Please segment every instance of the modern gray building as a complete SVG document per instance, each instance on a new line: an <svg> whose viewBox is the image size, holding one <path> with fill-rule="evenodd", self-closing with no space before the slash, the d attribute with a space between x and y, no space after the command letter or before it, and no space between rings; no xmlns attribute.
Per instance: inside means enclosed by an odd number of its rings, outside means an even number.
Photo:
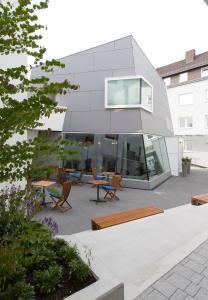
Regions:
<svg viewBox="0 0 208 300"><path fill-rule="evenodd" d="M74 84L79 84L81 88L66 95L58 95L55 99L60 106L67 107L61 134L67 139L90 143L90 147L74 147L81 152L80 157L74 157L71 161L63 162L64 166L72 167L77 169L84 168L86 175L90 174L92 167L97 167L97 172L106 171L114 171L122 175L124 186L136 188L151 189L165 180L171 175L169 156L166 145L166 137L173 137L173 131L165 85L158 73L138 45L132 36L128 36L72 55L64 57L59 60L67 66L63 69L55 69L53 73L49 75L51 81L62 81L67 78ZM37 67L32 73L33 78L41 75L40 71ZM56 131L55 127L52 126L52 130Z"/></svg>

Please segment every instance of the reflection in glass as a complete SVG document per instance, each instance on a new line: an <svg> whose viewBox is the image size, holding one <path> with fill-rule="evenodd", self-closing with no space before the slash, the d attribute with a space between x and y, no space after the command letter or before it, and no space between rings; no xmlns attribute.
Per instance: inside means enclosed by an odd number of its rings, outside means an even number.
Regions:
<svg viewBox="0 0 208 300"><path fill-rule="evenodd" d="M147 168L149 179L153 179L152 178L170 170L169 163L166 146L165 142L164 137L153 136L151 135L144 135L144 141L146 158Z"/></svg>
<svg viewBox="0 0 208 300"><path fill-rule="evenodd" d="M84 145L70 146L70 149L78 151L81 155L73 157L70 161L63 162L64 166L77 169L84 168L86 174L90 174L92 167L96 167L97 172L107 171L119 173L125 178L141 180L149 180L165 172L170 171L168 156L164 137L152 136L153 135L131 134L95 134L73 133L66 133L65 138L73 141L82 142ZM84 146L86 142L90 146Z"/></svg>
<svg viewBox="0 0 208 300"><path fill-rule="evenodd" d="M108 83L108 96L107 94L108 100L108 105L139 105L140 103L140 79L137 78L135 79L112 80L109 80Z"/></svg>

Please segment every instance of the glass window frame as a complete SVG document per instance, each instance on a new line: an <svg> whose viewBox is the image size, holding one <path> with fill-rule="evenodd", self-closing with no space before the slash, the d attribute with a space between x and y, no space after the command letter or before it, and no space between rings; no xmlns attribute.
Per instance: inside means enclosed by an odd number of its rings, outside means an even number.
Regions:
<svg viewBox="0 0 208 300"><path fill-rule="evenodd" d="M193 116L180 116L178 119L179 123L179 129L192 129L193 127ZM181 125L181 119L184 119L184 125L186 126L182 127L180 125ZM189 124L188 119L191 118L191 122L192 126L188 126L188 122Z"/></svg>
<svg viewBox="0 0 208 300"><path fill-rule="evenodd" d="M154 90L153 86L147 79L142 76L124 76L122 77L113 77L105 78L105 103L104 105L105 109L112 109L123 108L128 109L137 108L141 108L149 112L153 113L153 108L154 94ZM108 102L108 83L109 81L118 80L125 80L136 79L141 79L145 81L151 88L152 92L152 100L151 109L148 108L141 104L134 105L136 104L130 105L109 105ZM141 94L141 91L140 92Z"/></svg>

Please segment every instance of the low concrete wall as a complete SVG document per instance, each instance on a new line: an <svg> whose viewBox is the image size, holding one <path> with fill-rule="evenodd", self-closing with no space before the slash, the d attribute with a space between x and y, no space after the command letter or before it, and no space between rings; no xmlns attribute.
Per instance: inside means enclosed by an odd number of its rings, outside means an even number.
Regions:
<svg viewBox="0 0 208 300"><path fill-rule="evenodd" d="M124 284L120 281L111 275L103 263L98 257L93 255L91 263L91 269L97 279L96 282L64 299L66 300L124 300ZM86 246L82 244L82 243L78 241L73 239L73 235L69 236L70 235L64 236L57 236L67 241L71 245L76 244L79 250L81 259L87 263L86 252Z"/></svg>
<svg viewBox="0 0 208 300"><path fill-rule="evenodd" d="M137 189L150 190L154 188L159 185L170 177L171 177L171 172L167 172L165 173L160 175L149 181L145 180L140 180L132 179L122 178L122 187L127 188L133 188ZM82 178L84 182L88 182L92 180L92 176L90 175L86 175Z"/></svg>

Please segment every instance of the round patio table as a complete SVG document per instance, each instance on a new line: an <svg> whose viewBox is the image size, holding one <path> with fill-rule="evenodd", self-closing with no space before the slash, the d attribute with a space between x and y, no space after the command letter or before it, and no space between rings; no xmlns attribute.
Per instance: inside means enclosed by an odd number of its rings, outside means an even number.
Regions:
<svg viewBox="0 0 208 300"><path fill-rule="evenodd" d="M50 186L55 184L56 182L51 181L47 181L41 180L43 181L32 182L32 186L35 186L42 187L43 193L42 201L41 205L46 206L45 197L45 188L46 188Z"/></svg>
<svg viewBox="0 0 208 300"><path fill-rule="evenodd" d="M97 187L97 199L90 199L90 201L92 201L96 202L96 204L100 203L101 202L107 202L106 200L102 199L100 199L99 190L100 190L100 186L104 185L108 185L109 183L108 181L102 180L94 180L90 181L90 183Z"/></svg>
<svg viewBox="0 0 208 300"><path fill-rule="evenodd" d="M115 172L109 172L105 171L101 173L102 175L107 177L107 181L109 181L109 177L113 177L111 176L115 175Z"/></svg>

